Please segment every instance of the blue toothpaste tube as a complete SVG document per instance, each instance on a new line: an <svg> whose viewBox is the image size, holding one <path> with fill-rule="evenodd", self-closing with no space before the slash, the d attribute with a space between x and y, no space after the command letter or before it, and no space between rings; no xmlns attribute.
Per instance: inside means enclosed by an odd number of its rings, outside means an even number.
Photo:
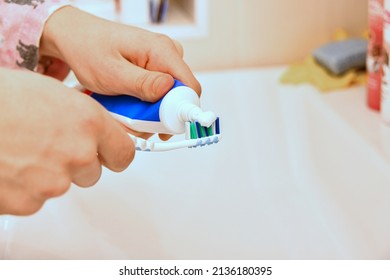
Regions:
<svg viewBox="0 0 390 280"><path fill-rule="evenodd" d="M192 147L201 146L208 144L216 143L221 139L219 124L219 120L213 112L201 110L199 97L196 92L176 79L174 85L164 97L156 102L146 102L134 97L126 95L110 96L92 93L91 97L98 101L102 105L118 120L127 127L131 129L139 132L173 134L172 135L185 133L187 139L191 142L181 143L181 146ZM143 144L148 150L152 150L147 140L131 138ZM141 150L146 150L141 147L137 148ZM198 142L193 140L200 140Z"/></svg>

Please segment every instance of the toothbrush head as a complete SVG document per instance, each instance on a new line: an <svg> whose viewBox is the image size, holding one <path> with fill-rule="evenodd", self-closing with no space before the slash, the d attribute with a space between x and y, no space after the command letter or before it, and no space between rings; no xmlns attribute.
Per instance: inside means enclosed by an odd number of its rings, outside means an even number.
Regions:
<svg viewBox="0 0 390 280"><path fill-rule="evenodd" d="M190 148L201 147L212 144L217 143L221 140L222 136L220 132L219 118L217 118L215 122L210 126L208 127L201 126L198 122L186 122L186 126L185 131L186 140L173 142L155 142L148 140L142 139L129 134L135 144L136 150L141 151L156 152L173 150L187 147Z"/></svg>
<svg viewBox="0 0 390 280"><path fill-rule="evenodd" d="M206 127L207 126L203 126L198 122L187 122L186 125L186 139L198 139L197 144L191 147L195 147L202 146L218 143L221 138L219 120L219 118L216 118L215 122L210 126Z"/></svg>

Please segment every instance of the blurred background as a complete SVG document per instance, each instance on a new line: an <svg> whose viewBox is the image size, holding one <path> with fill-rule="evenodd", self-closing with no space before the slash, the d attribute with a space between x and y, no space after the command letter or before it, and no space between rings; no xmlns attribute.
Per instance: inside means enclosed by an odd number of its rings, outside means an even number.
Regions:
<svg viewBox="0 0 390 280"><path fill-rule="evenodd" d="M217 0L208 2L209 7L209 33L204 39L183 41L187 62L196 69L203 70L219 69L237 67L248 67L289 63L303 58L314 48L328 41L336 29L343 28L353 36L361 35L367 27L367 0L318 0L314 1L306 0L247 0L243 1L233 0Z"/></svg>
<svg viewBox="0 0 390 280"><path fill-rule="evenodd" d="M126 171L118 174L105 170L96 186L87 190L74 187L64 196L48 201L38 213L30 217L0 216L0 258L11 259L229 259L390 259L390 127L381 120L378 107L373 110L367 106L367 74L354 66L342 75L335 75L316 64L310 55L312 51L334 40L355 37L368 37L368 0L115 0L73 0L78 7L102 17L169 35L183 44L186 60L203 86L202 107L216 112L220 116L223 138L220 143L199 149L185 149L164 153L137 152L135 159ZM366 62L367 39L363 49L357 48L361 64ZM341 54L355 58L354 48L349 47ZM380 86L375 92L379 106Z"/></svg>
<svg viewBox="0 0 390 280"><path fill-rule="evenodd" d="M100 5L104 8L100 11L98 1L80 0L75 0L76 4L104 17L111 18L115 16L109 11L114 9L115 2L119 7L117 13L122 14L116 20L136 25L169 35L183 43L186 61L195 71L214 70L242 67L249 67L290 63L303 58L313 49L330 40L332 35L336 30L341 28L347 31L350 36L361 36L367 29L367 12L368 0L269 0L172 0L168 1L130 0L113 1L102 0ZM160 23L151 24L152 19L146 11L153 1L156 7L162 2L166 2L167 7Z"/></svg>

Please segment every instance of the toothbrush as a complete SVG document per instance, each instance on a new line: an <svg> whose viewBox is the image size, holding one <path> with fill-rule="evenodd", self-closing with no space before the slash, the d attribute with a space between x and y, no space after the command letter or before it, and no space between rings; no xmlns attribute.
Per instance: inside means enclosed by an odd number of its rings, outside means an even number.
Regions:
<svg viewBox="0 0 390 280"><path fill-rule="evenodd" d="M129 95L109 96L90 92L90 96L96 100L102 105L119 121L127 127L138 132L156 133L173 134L171 135L185 134L185 140L173 142L156 142L140 138L130 134L129 135L133 141L138 151L149 151L153 152L168 151L187 147L191 148L200 147L220 142L221 138L219 119L213 112L204 112L200 107L200 101L198 96L193 90L176 79L174 85L171 89L164 97L155 103L145 102Z"/></svg>
<svg viewBox="0 0 390 280"><path fill-rule="evenodd" d="M202 126L197 122L186 122L186 140L171 142L156 142L143 139L130 134L129 135L133 141L138 151L151 151L153 152L168 151L187 147L190 148L202 147L206 145L210 145L219 142L221 138L219 127L219 118L217 118L214 125L210 127L206 127ZM189 133L190 137L187 137Z"/></svg>

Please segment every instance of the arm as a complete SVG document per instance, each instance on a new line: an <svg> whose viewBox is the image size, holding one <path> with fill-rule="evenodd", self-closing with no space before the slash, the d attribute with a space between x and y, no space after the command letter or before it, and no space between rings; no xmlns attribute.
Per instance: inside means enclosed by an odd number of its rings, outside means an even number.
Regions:
<svg viewBox="0 0 390 280"><path fill-rule="evenodd" d="M13 69L27 69L33 71L38 71L55 77L62 80L67 74L69 70L67 66L62 62L56 59L54 60L47 57L40 57L39 52L39 44L43 29L46 21L52 13L65 6L68 5L68 1L62 0L28 0L24 1L14 0L5 0L0 2L0 66Z"/></svg>

